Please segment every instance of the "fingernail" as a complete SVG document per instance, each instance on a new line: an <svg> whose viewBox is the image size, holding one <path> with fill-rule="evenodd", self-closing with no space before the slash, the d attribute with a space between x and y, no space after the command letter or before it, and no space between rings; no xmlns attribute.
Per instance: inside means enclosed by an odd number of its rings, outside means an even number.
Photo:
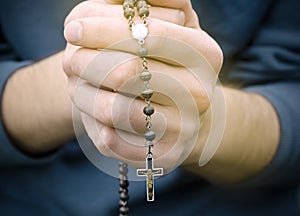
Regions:
<svg viewBox="0 0 300 216"><path fill-rule="evenodd" d="M76 43L80 41L82 36L82 27L81 23L76 21L72 21L66 26L64 34L67 41L71 43Z"/></svg>

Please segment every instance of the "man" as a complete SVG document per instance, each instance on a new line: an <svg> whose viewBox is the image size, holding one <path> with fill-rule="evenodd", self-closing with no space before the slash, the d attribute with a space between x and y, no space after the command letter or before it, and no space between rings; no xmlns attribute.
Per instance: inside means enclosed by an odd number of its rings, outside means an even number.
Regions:
<svg viewBox="0 0 300 216"><path fill-rule="evenodd" d="M218 1L213 2L194 2L203 27L213 35L220 44L225 55L225 66L221 74L230 81L244 84L248 91L255 91L264 96L269 100L258 100L269 110L273 110L268 101L271 101L277 112L267 112L267 119L274 128L275 139L271 141L273 147L270 153L266 147L266 159L263 164L246 167L251 169L250 175L257 179L250 179L248 170L235 174L236 169L231 169L229 162L225 173L221 173L222 182L239 182L242 178L248 184L247 188L224 191L202 181L199 177L179 169L157 181L157 208L144 202L144 182L132 183L130 189L130 210L133 215L159 214L164 215L171 212L180 215L184 213L188 215L203 214L257 215L290 213L295 215L300 211L297 202L297 191L299 155L296 132L299 119L297 108L299 69L297 46L295 34L299 31L296 20L297 12L297 1L280 1L273 5L269 2L235 3L237 13L244 14L240 8L246 8L245 17L255 11L256 16L247 25L235 16L227 16L235 8L229 5L218 8ZM80 215L84 214L97 215L116 215L118 195L116 189L117 185L112 185L112 178L104 174L89 163L76 145L62 145L72 137L70 105L66 95L66 81L63 75L61 85L53 87L51 83L52 78L59 77L49 72L50 77L42 75L41 81L46 80L49 87L43 85L36 87L38 79L30 82L21 78L23 74L30 74L28 66L20 69L6 82L7 78L20 64L5 61L2 68L7 70L6 76L1 71L1 77L6 83L2 101L2 112L4 123L11 141L2 132L1 139L3 144L1 186L1 211L8 215L17 215L21 212L30 215L46 214L53 215ZM17 44L26 34L13 40L15 34L9 33L12 29L22 30L12 23L3 25L6 47L15 55L5 55L8 60L34 60L48 55L55 50L53 44L44 54L24 55L29 51L39 50L40 46L25 50L22 44ZM215 181L214 174L218 164L212 163L212 169L208 166L201 170L200 175ZM43 122L46 126L40 123L28 132L24 129L29 129L24 117L32 113L39 121L28 118L34 122ZM281 31L276 31L274 26L284 23L284 32L293 32L287 41L281 40ZM52 57L32 65L33 69L46 63L44 68L48 69L54 65L51 60L56 57ZM8 13L10 8L16 8L17 4L1 3L1 10ZM283 22L282 11L288 11L292 21ZM49 6L40 5L33 11L51 11ZM25 93L23 102L18 96L16 101L11 98L16 96L16 92ZM26 84L30 83L31 90L26 94L25 87L18 78ZM57 90L52 98L48 100L50 90ZM281 134L278 133L277 114L280 120ZM52 102L44 107L39 104L40 100L45 105L44 101ZM54 35L59 35L59 27L53 29ZM23 3L32 9L32 2ZM27 103L31 96L36 103ZM279 96L288 92L289 98ZM221 11L230 21L223 19ZM275 45L266 46L273 40ZM36 101L34 94L41 96ZM15 15L15 19L26 21ZM210 17L218 11L218 16ZM22 117L16 117L15 113L19 113ZM45 138L45 134L55 139ZM47 127L52 125L53 132ZM51 5L60 5L52 1ZM44 108L37 112L35 108ZM148 2L155 7L155 2ZM235 159L233 165L239 164ZM94 2L86 2L87 6ZM190 9L185 15L192 13ZM50 16L44 16L51 21ZM16 88L23 87L17 92ZM65 94L57 97L61 92ZM40 117L47 117L46 121ZM63 121L62 116L68 118ZM253 147L260 142L255 142ZM289 160L284 159L289 155ZM44 37L36 37L40 40ZM39 129L35 133L33 129ZM54 12L48 14L53 16ZM269 76L268 71L272 71Z"/></svg>

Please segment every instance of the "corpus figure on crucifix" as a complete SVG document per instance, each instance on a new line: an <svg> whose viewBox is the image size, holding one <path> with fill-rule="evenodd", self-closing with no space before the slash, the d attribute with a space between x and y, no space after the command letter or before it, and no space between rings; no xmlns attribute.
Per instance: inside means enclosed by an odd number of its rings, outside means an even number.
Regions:
<svg viewBox="0 0 300 216"><path fill-rule="evenodd" d="M163 175L163 168L154 168L153 163L152 153L148 153L146 159L146 169L138 169L137 172L137 176L145 176L146 178L146 183L147 201L154 201L154 177Z"/></svg>

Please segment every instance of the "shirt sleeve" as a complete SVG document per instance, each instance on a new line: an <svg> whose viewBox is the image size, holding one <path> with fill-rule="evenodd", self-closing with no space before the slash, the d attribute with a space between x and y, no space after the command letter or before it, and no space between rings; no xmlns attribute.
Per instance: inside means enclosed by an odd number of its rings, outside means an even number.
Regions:
<svg viewBox="0 0 300 216"><path fill-rule="evenodd" d="M63 26L64 20L70 10L82 0L65 1L53 0L44 2L35 0L22 1L13 0L9 1L0 1L0 103L2 103L3 92L8 79L19 69L47 57L65 48L65 41L63 37ZM52 154L42 158L33 158L24 154L15 147L7 133L4 126L1 111L0 124L0 167L21 164L39 163L43 160L48 160L57 154Z"/></svg>
<svg viewBox="0 0 300 216"><path fill-rule="evenodd" d="M244 89L245 91L258 93L267 99L274 107L277 113L280 123L280 142L275 156L271 163L260 173L245 183L245 186L256 187L264 186L281 185L288 183L295 182L299 185L300 179L300 129L300 45L299 41L300 35L300 5L298 0L270 0L262 1L258 0L248 1L232 1L226 2L219 0L211 1L207 0L199 1L192 1L200 19L201 27L205 30L218 42L222 49L225 57L223 68L220 74L220 79L224 84L228 83L232 86Z"/></svg>
<svg viewBox="0 0 300 216"><path fill-rule="evenodd" d="M246 91L258 93L268 99L276 110L279 118L280 126L280 135L281 133L280 142L276 154L269 166L248 182L246 184L252 185L271 186L283 185L281 183L291 184L295 183L299 184L300 176L300 134L299 136L300 128L300 116L299 109L300 105L299 101L300 83L294 82L283 83L279 82L263 86L253 86L245 89Z"/></svg>
<svg viewBox="0 0 300 216"><path fill-rule="evenodd" d="M240 84L246 91L258 93L267 99L274 107L277 113L280 123L280 143L273 161L260 173L245 184L260 186L277 186L285 184L299 184L300 178L300 114L299 110L300 104L300 45L299 41L300 35L300 21L299 5L296 0L281 0L273 4L258 30L246 49L238 55L238 59L231 69L229 76L231 82Z"/></svg>

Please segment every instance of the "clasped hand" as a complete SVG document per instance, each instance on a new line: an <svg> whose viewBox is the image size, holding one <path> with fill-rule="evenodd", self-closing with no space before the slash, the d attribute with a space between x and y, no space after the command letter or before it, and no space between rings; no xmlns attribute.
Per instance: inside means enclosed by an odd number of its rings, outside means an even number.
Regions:
<svg viewBox="0 0 300 216"><path fill-rule="evenodd" d="M75 106L80 110L82 121L88 134L100 152L106 156L115 158L126 162L133 166L138 167L144 165L144 161L147 150L144 145L145 117L142 110L145 106L145 101L139 96L144 85L138 77L142 69L140 59L135 55L138 45L136 40L132 38L127 21L123 15L122 1L112 0L94 0L81 3L71 11L65 22L65 37L68 43L65 51L63 65L69 81L70 95ZM220 49L216 42L205 32L200 28L197 16L193 10L190 1L184 0L149 0L150 7L149 32L145 45L148 51L148 67L152 74L150 84L155 93L150 103L155 107L155 113L152 117L153 130L157 133L153 150L153 154L156 159L156 165L164 168L167 172L181 164L192 164L198 162L203 146L203 131L205 114L209 109L213 91L222 62L223 57ZM137 17L134 22L139 22Z"/></svg>

